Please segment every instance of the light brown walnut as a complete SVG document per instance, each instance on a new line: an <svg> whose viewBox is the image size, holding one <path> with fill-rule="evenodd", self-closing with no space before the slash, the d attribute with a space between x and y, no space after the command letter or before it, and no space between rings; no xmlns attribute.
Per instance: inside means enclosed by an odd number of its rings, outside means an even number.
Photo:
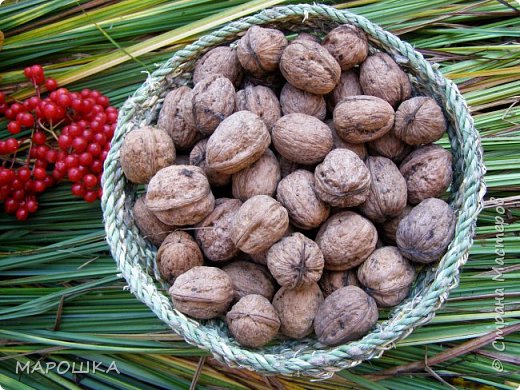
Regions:
<svg viewBox="0 0 520 390"><path fill-rule="evenodd" d="M158 247L175 227L167 225L162 222L146 207L144 197L143 195L136 200L132 210L134 221L139 229L144 238L148 240Z"/></svg>
<svg viewBox="0 0 520 390"><path fill-rule="evenodd" d="M219 74L229 79L235 87L239 86L242 79L243 71L237 55L237 49L226 46L219 46L210 50L197 61L193 74L193 83L195 84L209 75Z"/></svg>
<svg viewBox="0 0 520 390"><path fill-rule="evenodd" d="M285 115L293 113L300 113L310 115L315 117L322 121L325 119L327 111L324 96L310 93L297 88L288 83L286 83L282 89L280 96L280 103L283 114Z"/></svg>
<svg viewBox="0 0 520 390"><path fill-rule="evenodd" d="M365 32L354 26L345 24L346 25L340 25L329 32L324 39L322 44L338 62L342 71L346 71L363 62L366 58L368 54L368 40Z"/></svg>
<svg viewBox="0 0 520 390"><path fill-rule="evenodd" d="M239 111L247 110L259 116L264 122L269 130L271 130L275 123L282 116L281 111L280 103L275 93L272 89L261 85L255 86L250 85L241 90L236 93L236 110Z"/></svg>
<svg viewBox="0 0 520 390"><path fill-rule="evenodd" d="M401 140L395 136L394 130L392 129L381 137L368 143L368 148L371 154L376 156L380 156L388 158L397 163L401 161L412 151L412 147Z"/></svg>
<svg viewBox="0 0 520 390"><path fill-rule="evenodd" d="M354 286L359 287L361 286L358 279L356 275L356 269L351 269L344 271L331 271L325 270L322 275L318 283L322 291L325 298L327 297L335 291L341 288L348 286Z"/></svg>
<svg viewBox="0 0 520 390"><path fill-rule="evenodd" d="M197 166L201 168L204 172L211 186L218 187L225 186L230 183L231 179L231 175L219 172L213 169L209 168L206 162L206 151L208 139L206 138L199 141L193 148L190 153L189 158L189 164Z"/></svg>
<svg viewBox="0 0 520 390"><path fill-rule="evenodd" d="M232 281L234 289L234 296L237 301L247 295L254 294L263 296L270 301L272 299L275 292L275 284L273 278L266 267L264 266L247 261L234 261L221 269L226 272Z"/></svg>
<svg viewBox="0 0 520 390"><path fill-rule="evenodd" d="M194 239L187 233L182 231L175 231L168 235L160 247L157 253L157 262L158 268L164 280L171 284L179 276L193 267L203 265L203 256L201 251Z"/></svg>
<svg viewBox="0 0 520 390"><path fill-rule="evenodd" d="M363 91L359 82L359 75L357 70L352 69L347 71L342 72L340 79L338 83L334 89L327 97L327 102L329 110L332 112L338 103L339 104L345 98L350 96L354 96L363 95Z"/></svg>

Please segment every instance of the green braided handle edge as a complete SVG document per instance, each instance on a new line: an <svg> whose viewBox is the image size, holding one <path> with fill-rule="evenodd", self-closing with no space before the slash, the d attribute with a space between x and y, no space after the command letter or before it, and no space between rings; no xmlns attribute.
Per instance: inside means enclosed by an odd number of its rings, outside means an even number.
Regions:
<svg viewBox="0 0 520 390"><path fill-rule="evenodd" d="M126 279L129 289L161 319L188 342L211 352L216 359L233 367L243 367L269 374L328 376L338 370L354 366L365 360L380 356L385 349L392 348L397 341L405 337L417 327L430 321L436 311L446 300L450 290L457 287L460 267L467 261L468 251L471 246L477 216L482 207L482 199L485 192L483 156L480 140L464 100L454 83L446 79L407 43L360 16L344 10L340 11L328 6L303 4L272 8L228 24L179 51L154 72L122 107L112 146L104 166L102 205L108 244L122 276ZM302 24L309 21L324 21L339 24L352 24L364 30L372 42L390 54L416 77L416 85L423 87L442 104L450 122L449 133L454 159L454 176L451 204L457 212L457 219L455 236L446 253L436 268L431 268L412 296L393 311L389 319L378 324L373 331L361 339L333 348L327 348L313 339L298 341L285 341L256 350L242 348L229 337L222 322L212 321L203 324L187 318L173 307L171 301L157 285L160 278L155 265L155 249L141 237L132 219L130 208L135 196L135 187L126 182L119 163L119 151L125 134L135 127L153 122L158 107L173 76L182 80L193 61L210 48L234 39L251 26L287 22Z"/></svg>

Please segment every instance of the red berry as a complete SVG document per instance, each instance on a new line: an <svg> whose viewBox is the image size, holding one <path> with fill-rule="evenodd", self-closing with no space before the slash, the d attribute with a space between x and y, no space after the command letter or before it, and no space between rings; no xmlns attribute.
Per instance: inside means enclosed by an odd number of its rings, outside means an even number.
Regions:
<svg viewBox="0 0 520 390"><path fill-rule="evenodd" d="M35 167L46 169L48 165L48 162L45 160L41 159L37 159L34 164ZM46 152L44 152L43 154L45 157L46 153Z"/></svg>
<svg viewBox="0 0 520 390"><path fill-rule="evenodd" d="M38 193L44 192L46 188L46 187L45 183L41 180L37 180L35 181L34 182L34 191Z"/></svg>
<svg viewBox="0 0 520 390"><path fill-rule="evenodd" d="M58 95L57 100L58 105L64 108L70 107L72 103L72 99L71 98L68 94L64 93Z"/></svg>
<svg viewBox="0 0 520 390"><path fill-rule="evenodd" d="M28 217L29 213L27 207L19 207L17 211L16 212L16 218L20 221L25 221Z"/></svg>
<svg viewBox="0 0 520 390"><path fill-rule="evenodd" d="M19 142L17 139L13 138L8 138L5 142L5 152L6 150L7 154L11 154L16 152L19 146Z"/></svg>
<svg viewBox="0 0 520 390"><path fill-rule="evenodd" d="M116 113L110 112L106 114L107 116L107 123L115 123L117 122L118 114Z"/></svg>
<svg viewBox="0 0 520 390"><path fill-rule="evenodd" d="M32 65L30 69L31 71L31 77L34 77L38 75L43 76L44 76L44 70L42 66L40 65L34 64L36 65Z"/></svg>
<svg viewBox="0 0 520 390"><path fill-rule="evenodd" d="M78 182L82 179L83 175L80 169L78 168L70 168L68 171L68 177L70 181L74 182Z"/></svg>
<svg viewBox="0 0 520 390"><path fill-rule="evenodd" d="M97 191L97 195L99 199L101 199L103 194L103 190L102 187L99 187Z"/></svg>
<svg viewBox="0 0 520 390"><path fill-rule="evenodd" d="M91 154L87 152L83 153L79 156L79 164L83 166L90 166L93 162L93 158Z"/></svg>
<svg viewBox="0 0 520 390"><path fill-rule="evenodd" d="M87 121L86 121L82 119L83 120L78 121L77 124L81 129L81 130L85 130L86 129L88 125Z"/></svg>
<svg viewBox="0 0 520 390"><path fill-rule="evenodd" d="M41 100L41 99L36 96L33 96L26 100L30 109L32 109L36 108L39 104Z"/></svg>
<svg viewBox="0 0 520 390"><path fill-rule="evenodd" d="M55 181L52 176L46 176L43 181L44 184L46 188L48 188L52 187L55 183Z"/></svg>
<svg viewBox="0 0 520 390"><path fill-rule="evenodd" d="M46 171L45 169L40 167L36 167L33 172L35 179L40 180L44 180L47 175Z"/></svg>
<svg viewBox="0 0 520 390"><path fill-rule="evenodd" d="M100 122L96 120L92 120L94 121L91 121L91 129L95 132L99 132L103 130L103 124Z"/></svg>
<svg viewBox="0 0 520 390"><path fill-rule="evenodd" d="M82 106L82 100L78 98L73 98L71 104L72 109L77 112L78 112L81 110Z"/></svg>
<svg viewBox="0 0 520 390"><path fill-rule="evenodd" d="M12 134L16 134L20 133L21 129L21 126L19 122L15 121L12 121L8 123L7 127L8 131Z"/></svg>
<svg viewBox="0 0 520 390"><path fill-rule="evenodd" d="M15 178L11 183L11 188L14 190L18 190L23 189L24 185L22 181L17 178Z"/></svg>
<svg viewBox="0 0 520 390"><path fill-rule="evenodd" d="M108 155L108 151L107 150L103 150L100 155L100 160L104 162L106 159Z"/></svg>
<svg viewBox="0 0 520 390"><path fill-rule="evenodd" d="M46 160L50 163L54 163L57 161L58 157L58 151L54 150L55 149L51 149L47 151L46 156Z"/></svg>
<svg viewBox="0 0 520 390"><path fill-rule="evenodd" d="M57 107L53 104L51 103L49 103L45 105L43 109L43 114L44 116L47 120L52 122L53 121L57 118L58 111Z"/></svg>
<svg viewBox="0 0 520 390"><path fill-rule="evenodd" d="M82 153L83 152L87 149L88 145L87 141L84 138L80 137L75 137L72 141L72 146L78 153Z"/></svg>
<svg viewBox="0 0 520 390"><path fill-rule="evenodd" d="M87 174L83 177L83 181L87 189L88 188L92 188L96 186L98 181L96 176L92 174Z"/></svg>
<svg viewBox="0 0 520 390"><path fill-rule="evenodd" d="M54 170L58 172L63 175L65 174L68 168L64 160L58 160L54 166Z"/></svg>
<svg viewBox="0 0 520 390"><path fill-rule="evenodd" d="M105 145L107 141L106 136L102 133L96 133L94 136L93 141L98 144L103 146Z"/></svg>
<svg viewBox="0 0 520 390"><path fill-rule="evenodd" d="M8 185L9 184L14 180L15 176L14 172L11 169L1 168L0 173L0 186Z"/></svg>
<svg viewBox="0 0 520 390"><path fill-rule="evenodd" d="M59 147L63 150L66 150L71 146L72 142L71 138L67 135L63 134L61 134L58 139L58 143Z"/></svg>
<svg viewBox="0 0 520 390"><path fill-rule="evenodd" d="M25 183L26 182L31 179L31 170L26 167L21 167L23 168L19 168L17 172L17 175L20 180Z"/></svg>
<svg viewBox="0 0 520 390"><path fill-rule="evenodd" d="M7 214L13 214L17 211L19 206L19 202L12 198L10 198L6 200L4 204L4 209Z"/></svg>
<svg viewBox="0 0 520 390"><path fill-rule="evenodd" d="M94 173L98 174L102 172L103 168L103 164L102 162L98 160L94 160L90 166L90 170Z"/></svg>
<svg viewBox="0 0 520 390"><path fill-rule="evenodd" d="M96 103L104 107L107 107L109 104L109 100L107 96L101 95L96 99Z"/></svg>
<svg viewBox="0 0 520 390"><path fill-rule="evenodd" d="M7 110L8 106L6 103L0 103L0 114L6 113L4 112Z"/></svg>
<svg viewBox="0 0 520 390"><path fill-rule="evenodd" d="M92 90L90 94L90 97L94 99L96 99L100 97L101 95L101 93L97 90Z"/></svg>
<svg viewBox="0 0 520 390"><path fill-rule="evenodd" d="M88 98L90 96L91 90L87 88L83 89L80 93L83 98Z"/></svg>
<svg viewBox="0 0 520 390"><path fill-rule="evenodd" d="M50 148L45 145L39 145L31 149L35 149L35 155L37 159L41 160L40 164L41 163L45 163L45 167L47 164L45 160L46 156L46 154L49 149Z"/></svg>
<svg viewBox="0 0 520 390"><path fill-rule="evenodd" d="M92 109L94 105L92 99L85 99L82 101L81 112L84 113L89 113Z"/></svg>
<svg viewBox="0 0 520 390"><path fill-rule="evenodd" d="M73 154L67 156L64 161L66 166L68 169L73 168L77 168L79 164L78 163L78 159L77 155Z"/></svg>
<svg viewBox="0 0 520 390"><path fill-rule="evenodd" d="M0 92L0 104L4 104L5 102L5 93L1 91Z"/></svg>
<svg viewBox="0 0 520 390"><path fill-rule="evenodd" d="M25 191L22 189L13 191L12 198L19 202L21 202L25 197Z"/></svg>
<svg viewBox="0 0 520 390"><path fill-rule="evenodd" d="M27 112L23 113L18 115L20 115L19 123L20 122L22 126L27 127L32 127L34 124L35 120L33 115Z"/></svg>
<svg viewBox="0 0 520 390"><path fill-rule="evenodd" d="M92 143L88 145L87 150L90 153L94 156L99 156L102 152L103 151L101 146L99 144L95 143Z"/></svg>
<svg viewBox="0 0 520 390"><path fill-rule="evenodd" d="M37 145L44 145L47 139L45 132L38 131L34 133L32 138L33 142Z"/></svg>
<svg viewBox="0 0 520 390"><path fill-rule="evenodd" d="M58 85L55 79L49 78L45 81L45 86L48 91L54 91L58 86Z"/></svg>
<svg viewBox="0 0 520 390"><path fill-rule="evenodd" d="M13 103L10 107L14 116L18 115L19 113L27 111L24 105L19 103Z"/></svg>
<svg viewBox="0 0 520 390"><path fill-rule="evenodd" d="M87 191L83 197L83 199L87 202L91 203L97 200L97 192L95 191Z"/></svg>
<svg viewBox="0 0 520 390"><path fill-rule="evenodd" d="M28 199L26 202L26 206L29 213L33 213L37 211L38 209L38 202L34 199Z"/></svg>
<svg viewBox="0 0 520 390"><path fill-rule="evenodd" d="M7 199L11 192L11 189L6 185L0 187L0 201L4 201Z"/></svg>
<svg viewBox="0 0 520 390"><path fill-rule="evenodd" d="M72 137L76 137L80 136L82 132L82 128L79 126L75 124L73 124L69 126L69 135Z"/></svg>
<svg viewBox="0 0 520 390"><path fill-rule="evenodd" d="M24 75L27 79L31 79L32 75L32 70L30 66L23 69L25 70L23 71Z"/></svg>
<svg viewBox="0 0 520 390"><path fill-rule="evenodd" d="M103 132L103 133L109 141L110 140L111 140L114 134L114 128L110 125L104 125Z"/></svg>
<svg viewBox="0 0 520 390"><path fill-rule="evenodd" d="M79 197L83 197L85 195L86 191L84 187L81 183L76 183L72 185L71 190L72 190L72 194Z"/></svg>

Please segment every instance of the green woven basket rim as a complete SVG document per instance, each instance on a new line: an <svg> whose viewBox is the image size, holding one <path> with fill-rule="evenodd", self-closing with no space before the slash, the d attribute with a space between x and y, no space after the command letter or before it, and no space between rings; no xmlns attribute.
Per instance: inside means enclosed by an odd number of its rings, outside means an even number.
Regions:
<svg viewBox="0 0 520 390"><path fill-rule="evenodd" d="M446 79L410 45L359 15L320 4L303 4L271 8L228 24L179 51L150 75L140 88L125 103L121 109L117 127L104 168L102 205L108 244L122 276L126 280L129 290L186 341L210 352L218 360L232 367L243 367L265 373L292 375L302 374L325 377L340 369L352 367L365 360L380 356L384 350L393 347L397 341L407 336L417 327L431 321L436 310L446 301L450 290L457 286L460 268L466 262L474 233L477 215L482 208L482 199L485 192L483 156L480 140L465 102L454 83ZM136 194L136 186L126 181L119 164L119 153L125 134L135 128L153 123L156 119L158 109L168 89L188 82L194 61L210 48L232 41L251 26L267 24L279 25L297 31L312 27L353 24L366 32L372 45L388 53L410 73L415 86L437 100L442 105L449 122L448 132L452 148L454 175L450 203L457 213L455 236L441 262L423 272L409 298L391 312L388 320L380 322L373 331L361 339L335 347L325 347L312 338L297 341L284 339L260 349L241 348L228 334L223 321L215 320L199 323L175 310L165 290L166 285L161 280L155 262L156 249L141 236L133 221L131 210Z"/></svg>

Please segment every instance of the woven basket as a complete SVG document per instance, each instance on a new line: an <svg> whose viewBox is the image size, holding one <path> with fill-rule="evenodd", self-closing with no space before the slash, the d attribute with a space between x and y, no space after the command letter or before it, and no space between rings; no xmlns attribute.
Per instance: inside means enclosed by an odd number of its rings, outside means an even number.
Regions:
<svg viewBox="0 0 520 390"><path fill-rule="evenodd" d="M118 125L105 166L103 181L104 195L102 201L107 239L118 268L128 284L128 288L164 322L188 342L212 353L214 357L232 367L244 367L264 373L293 375L302 374L324 377L338 370L354 366L365 360L380 356L384 350L393 347L395 342L407 336L413 329L430 321L436 311L446 300L450 290L457 286L460 268L466 262L485 188L482 179L484 171L480 141L467 107L456 86L445 78L408 44L360 16L323 5L293 5L269 9L229 24L179 51L154 72L124 105L121 109ZM131 213L137 187L126 181L119 164L119 152L126 133L139 126L155 122L163 98L167 91L176 86L189 83L195 61L210 48L235 40L252 25L270 25L289 31L318 31L326 33L338 24L354 24L367 33L373 50L381 50L390 54L410 75L416 92L434 97L444 109L449 123L448 131L454 163L454 178L451 188L450 204L456 211L457 218L455 236L441 262L421 272L408 299L393 310L387 320L378 323L374 330L361 339L335 347L326 347L313 338L295 341L280 339L265 347L258 349L243 349L229 336L224 321L212 320L200 323L186 317L174 308L157 270L155 262L156 249L139 234Z"/></svg>

